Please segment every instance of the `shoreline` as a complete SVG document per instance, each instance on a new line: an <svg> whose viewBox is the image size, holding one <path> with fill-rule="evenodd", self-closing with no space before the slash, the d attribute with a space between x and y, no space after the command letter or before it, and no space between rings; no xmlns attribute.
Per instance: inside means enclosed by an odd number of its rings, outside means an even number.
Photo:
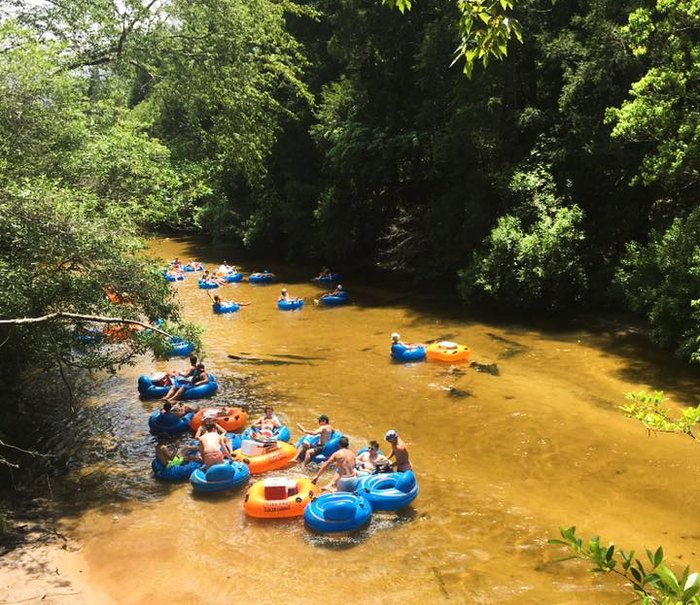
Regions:
<svg viewBox="0 0 700 605"><path fill-rule="evenodd" d="M99 605L114 605L115 601L92 585L89 580L90 570L82 551L81 542L59 531L60 523L48 518L44 521L29 520L17 520L12 535L19 539L0 556L0 605L40 603L44 604Z"/></svg>

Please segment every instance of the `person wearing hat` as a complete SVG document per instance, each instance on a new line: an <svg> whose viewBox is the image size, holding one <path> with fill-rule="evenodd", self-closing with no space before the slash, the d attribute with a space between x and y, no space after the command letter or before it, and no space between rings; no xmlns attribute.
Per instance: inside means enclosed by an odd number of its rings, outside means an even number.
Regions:
<svg viewBox="0 0 700 605"><path fill-rule="evenodd" d="M308 430L298 423L297 426L303 433L310 436L319 435L319 439L318 444L314 446L308 439L303 440L298 448L295 456L291 462L297 462L303 457L304 464L309 464L312 458L322 453L325 445L332 437L334 430L330 424L328 416L324 414L318 417L319 428L312 430Z"/></svg>
<svg viewBox="0 0 700 605"><path fill-rule="evenodd" d="M395 461L391 464L396 467L396 471L401 472L412 470L411 464L409 460L409 456L408 451L404 442L399 436L396 430L390 429L385 435L385 440L391 444L392 450L387 456L388 459L395 458Z"/></svg>

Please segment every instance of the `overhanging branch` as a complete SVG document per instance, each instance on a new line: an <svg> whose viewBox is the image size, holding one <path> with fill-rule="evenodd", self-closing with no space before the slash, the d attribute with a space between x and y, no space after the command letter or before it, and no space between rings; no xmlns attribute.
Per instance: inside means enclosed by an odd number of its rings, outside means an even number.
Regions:
<svg viewBox="0 0 700 605"><path fill-rule="evenodd" d="M131 324L141 326L168 337L172 337L172 335L156 327L141 321L137 320L113 317L90 315L65 312L57 312L38 317L0 319L0 325L17 325L35 323L39 323L54 320L68 319L112 324L116 323L123 324Z"/></svg>

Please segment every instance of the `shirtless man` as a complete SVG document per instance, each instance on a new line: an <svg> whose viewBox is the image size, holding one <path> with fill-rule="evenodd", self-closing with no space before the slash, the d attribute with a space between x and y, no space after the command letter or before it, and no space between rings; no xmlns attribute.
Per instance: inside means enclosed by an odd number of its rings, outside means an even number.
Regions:
<svg viewBox="0 0 700 605"><path fill-rule="evenodd" d="M224 462L224 458L231 459L230 445L225 435L220 434L217 430L216 423L209 419L204 423L205 429L204 433L199 436L199 450L206 469L216 464L220 464Z"/></svg>
<svg viewBox="0 0 700 605"><path fill-rule="evenodd" d="M252 423L252 427L254 434L260 435L261 437L268 438L273 438L274 430L282 426L278 418L273 415L273 408L270 406L264 406L264 415L260 417Z"/></svg>
<svg viewBox="0 0 700 605"><path fill-rule="evenodd" d="M348 437L344 436L339 439L340 448L332 456L322 463L316 475L312 480L315 485L320 476L326 468L332 464L336 466L336 472L331 482L322 488L324 491L334 488L338 491L354 492L357 486L357 472L355 468L356 456L354 452L349 449L349 442Z"/></svg>
<svg viewBox="0 0 700 605"><path fill-rule="evenodd" d="M356 468L360 474L372 474L378 472L382 472L382 470L391 469L391 463L389 459L383 455L379 453L379 445L377 441L371 440L366 451L358 455L356 459Z"/></svg>
<svg viewBox="0 0 700 605"><path fill-rule="evenodd" d="M387 458L391 459L393 456L396 461L392 464L396 466L396 471L402 472L412 470L411 464L409 461L409 455L405 443L394 429L390 429L385 436L385 440L391 444L392 450Z"/></svg>
<svg viewBox="0 0 700 605"><path fill-rule="evenodd" d="M301 424L297 424L298 429L307 435L320 435L318 445L314 446L307 440L303 441L297 449L296 455L291 462L298 462L303 455L303 460L305 464L309 464L312 458L322 452L325 445L332 437L334 430L330 423L327 415L322 415L318 417L319 428L312 430L305 429Z"/></svg>

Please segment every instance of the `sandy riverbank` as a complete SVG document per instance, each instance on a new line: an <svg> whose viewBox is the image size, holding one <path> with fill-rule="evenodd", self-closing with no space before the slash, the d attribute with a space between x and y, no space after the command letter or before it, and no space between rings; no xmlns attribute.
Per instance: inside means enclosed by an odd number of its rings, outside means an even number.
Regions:
<svg viewBox="0 0 700 605"><path fill-rule="evenodd" d="M115 601L89 584L89 568L81 552L80 544L53 527L33 522L21 525L22 540L20 544L0 557L0 605L20 604L29 605L36 603L56 605L112 605Z"/></svg>

